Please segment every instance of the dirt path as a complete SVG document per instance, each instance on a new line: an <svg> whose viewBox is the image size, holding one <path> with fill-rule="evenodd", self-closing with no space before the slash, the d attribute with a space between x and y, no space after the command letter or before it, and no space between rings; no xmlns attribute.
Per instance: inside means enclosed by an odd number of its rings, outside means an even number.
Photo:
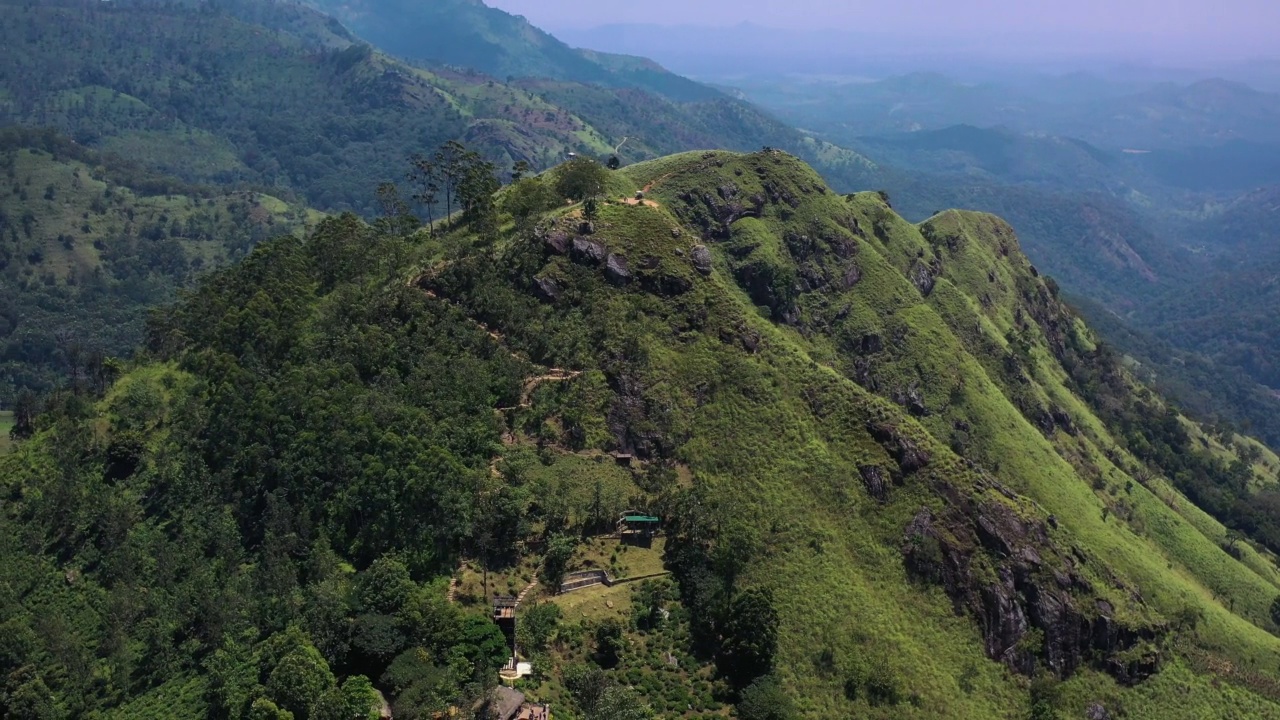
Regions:
<svg viewBox="0 0 1280 720"><path fill-rule="evenodd" d="M512 407L498 407L499 414L505 411L525 409L531 405L531 399L534 392L543 383L565 382L577 377L582 374L581 370L568 370L561 368L549 368L545 374L535 375L531 378L526 378L520 389L520 404ZM500 345L507 345L501 333L474 318L466 318L473 324ZM423 292L432 300L437 300L454 305L445 297L440 297L435 291L424 288ZM527 360L508 347L503 348L516 360ZM410 286L416 286L428 273L423 273L410 282Z"/></svg>
<svg viewBox="0 0 1280 720"><path fill-rule="evenodd" d="M642 190L646 194L650 192L654 186L675 174L674 171L663 175L649 182Z"/></svg>
<svg viewBox="0 0 1280 720"><path fill-rule="evenodd" d="M628 198L621 198L620 200L625 204L635 206L643 206L657 208L661 205L655 201L647 199Z"/></svg>

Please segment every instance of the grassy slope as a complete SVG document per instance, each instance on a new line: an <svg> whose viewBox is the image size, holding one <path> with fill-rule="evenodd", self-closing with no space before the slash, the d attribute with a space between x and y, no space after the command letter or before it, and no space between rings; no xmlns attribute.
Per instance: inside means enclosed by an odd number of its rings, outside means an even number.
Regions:
<svg viewBox="0 0 1280 720"><path fill-rule="evenodd" d="M9 176L14 182L9 192L0 192L0 211L14 219L29 211L34 217L36 246L44 253L44 262L32 271L49 271L62 280L74 272L82 277L101 263L101 253L95 245L160 223L168 231L175 221L184 229L190 221L211 228L245 224L266 235L299 231L319 217L267 195L251 192L230 193L210 198L175 195L148 196L107 182L102 171L81 162L57 158L41 150L27 149L15 153ZM175 237L192 258L201 258L201 265L216 266L231 258L223 237L185 236L182 231ZM71 247L66 247L58 238L72 237Z"/></svg>
<svg viewBox="0 0 1280 720"><path fill-rule="evenodd" d="M995 663L983 661L976 631L967 619L955 616L939 591L921 592L906 579L896 543L915 508L934 503L923 488L909 487L887 507L876 507L857 486L855 462L879 452L856 429L817 419L800 399L804 390L822 386L851 407L895 412L832 367L842 359L830 339L766 322L724 270L724 257L707 290L738 305L734 314L765 340L761 352L720 371L752 377L763 397L712 400L690 417L692 440L680 453L714 493L733 498L768 527L766 548L751 573L756 581L775 587L784 621L783 672L811 714L849 712L837 683L811 670L813 658L825 647L891 664L920 696L920 708L890 713L984 717L1016 715L1018 683ZM855 213L868 228L877 217L889 223L885 241L858 238L858 258L865 279L843 297L812 298L814 303L853 305L846 325L905 330L899 356L884 374L923 370L926 405L947 408L922 420L934 437L944 437L952 419L966 418L974 428L976 452L1001 480L1037 503L1037 515L1056 515L1062 526L1055 538L1081 547L1135 585L1150 606L1132 612L1170 615L1189 604L1206 614L1196 640L1239 663L1268 668L1280 663L1280 642L1267 632L1266 606L1278 591L1271 561L1249 555L1247 564L1236 562L1217 546L1222 529L1161 482L1112 493L1096 491L1072 463L1097 466L1112 489L1125 484L1126 473L1106 458L1104 450L1117 448L1103 426L1065 387L1065 375L1038 340L1033 393L1066 406L1084 433L1046 438L1026 420L966 345L966 331L977 319L985 342L1001 343L1016 310L1013 285L1030 270L1020 253L1000 260L991 238L1003 224L987 216L953 213L934 221L960 224L969 241L959 259L948 257L939 286L926 302L903 277L915 255L934 252L917 229L892 215L874 196L841 197L816 193L807 197L790 220L765 219L775 233L804 219ZM662 178L650 195L672 205L685 188L735 181L747 196L757 157L685 155L627 170L637 186ZM1212 690L1207 680L1192 681L1175 658L1167 672L1154 682L1124 696L1136 707L1174 715L1181 709L1236 701L1263 713L1256 699ZM694 378L706 373L705 339L691 338L678 350L656 346L649 351L661 359L659 377ZM627 225L676 221L662 210L613 206L605 212L605 243L628 250ZM1068 684L1078 708L1093 694L1115 692L1112 681L1089 670ZM987 268L996 268L1006 296L984 313L964 289L984 287ZM822 186L815 173L787 159L769 172L787 174L796 186ZM1157 689L1171 678L1189 682L1191 697L1166 706ZM1123 498L1133 509L1130 520L1103 519L1102 508ZM977 668L979 692L960 692L958 678L972 666ZM945 399L957 382L964 386L960 402ZM1120 466L1134 468L1139 464L1119 451ZM1124 607L1123 593L1107 588Z"/></svg>

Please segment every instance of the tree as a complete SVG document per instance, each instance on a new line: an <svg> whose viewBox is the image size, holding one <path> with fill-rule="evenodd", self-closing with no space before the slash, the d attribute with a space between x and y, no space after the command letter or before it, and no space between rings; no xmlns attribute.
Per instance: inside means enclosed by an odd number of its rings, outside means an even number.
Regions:
<svg viewBox="0 0 1280 720"><path fill-rule="evenodd" d="M591 196L586 198L583 202L583 218L590 222L594 222L598 219L599 213L599 207L598 202L595 196Z"/></svg>
<svg viewBox="0 0 1280 720"><path fill-rule="evenodd" d="M593 712L587 714L587 720L652 720L654 713L634 689L614 684L605 689Z"/></svg>
<svg viewBox="0 0 1280 720"><path fill-rule="evenodd" d="M1057 709L1061 702L1061 691L1058 679L1049 673L1041 673L1032 680L1030 688L1030 720L1053 720L1059 717Z"/></svg>
<svg viewBox="0 0 1280 720"><path fill-rule="evenodd" d="M417 229L420 223L413 215L408 204L401 196L398 187L393 183L387 182L379 185L376 191L376 197L382 217L378 221L378 227L389 234L399 237L407 236Z"/></svg>
<svg viewBox="0 0 1280 720"><path fill-rule="evenodd" d="M657 580L646 580L633 590L632 598L633 618L638 628L645 629L650 629L658 624L664 608L669 600L673 599L672 587L669 582L663 579Z"/></svg>
<svg viewBox="0 0 1280 720"><path fill-rule="evenodd" d="M229 636L224 638L222 646L206 659L204 664L209 680L206 692L206 697L210 705L220 716L233 717L240 713L245 704L254 693L259 680L259 674L250 648L245 645L254 641L251 633L248 637L237 638Z"/></svg>
<svg viewBox="0 0 1280 720"><path fill-rule="evenodd" d="M583 157L575 157L559 167L557 172L556 191L561 197L580 202L589 197L603 195L608 179L607 170L593 160Z"/></svg>
<svg viewBox="0 0 1280 720"><path fill-rule="evenodd" d="M555 207L559 201L555 191L550 184L537 177L520 179L510 186L503 195L502 208L519 223Z"/></svg>
<svg viewBox="0 0 1280 720"><path fill-rule="evenodd" d="M24 388L17 395L13 414L14 424L10 430L10 439L17 440L30 438L35 433L35 420L38 410L38 402L35 394L28 389Z"/></svg>
<svg viewBox="0 0 1280 720"><path fill-rule="evenodd" d="M358 603L362 611L386 615L394 615L400 612L417 587L412 580L408 569L402 561L393 556L384 556L379 558L357 576L356 587Z"/></svg>
<svg viewBox="0 0 1280 720"><path fill-rule="evenodd" d="M497 229L496 207L493 195L502 187L496 176L496 169L493 164L485 160L475 152L467 151L458 158L457 196L463 213L463 219L482 235L492 235Z"/></svg>
<svg viewBox="0 0 1280 720"><path fill-rule="evenodd" d="M540 572L540 577L544 585L556 592L559 588L567 571L568 562L571 558L575 548L574 538L562 535L556 535L547 542L547 549Z"/></svg>
<svg viewBox="0 0 1280 720"><path fill-rule="evenodd" d="M375 720L379 717L380 703L373 686L364 675L356 675L347 679L340 688L334 687L325 692L316 702L312 714L312 720Z"/></svg>
<svg viewBox="0 0 1280 720"><path fill-rule="evenodd" d="M610 684L608 677L600 668L586 664L575 664L565 668L563 675L564 684L571 694L581 710L589 716L596 710Z"/></svg>
<svg viewBox="0 0 1280 720"><path fill-rule="evenodd" d="M595 633L596 653L602 666L608 668L614 667L618 664L622 652L625 647L625 640L621 624L615 618L609 618L597 626Z"/></svg>
<svg viewBox="0 0 1280 720"><path fill-rule="evenodd" d="M324 659L314 647L307 646L297 649L285 656L271 673L266 686L268 697L283 709L289 711L299 720L308 720L314 703L335 684L335 678Z"/></svg>
<svg viewBox="0 0 1280 720"><path fill-rule="evenodd" d="M537 603L522 615L517 626L518 643L524 653L537 653L545 650L555 632L561 613L559 606L551 602Z"/></svg>
<svg viewBox="0 0 1280 720"><path fill-rule="evenodd" d="M737 704L738 716L743 720L791 720L797 716L796 710L790 698L785 692L775 676L768 675L757 679L743 691Z"/></svg>
<svg viewBox="0 0 1280 720"><path fill-rule="evenodd" d="M407 177L417 190L411 198L420 204L427 210L427 225L431 233L434 234L434 208L438 203L443 181L440 170L433 158L416 155L411 160L411 169Z"/></svg>
<svg viewBox="0 0 1280 720"><path fill-rule="evenodd" d="M1278 595L1272 602L1269 609L1270 615L1274 623L1280 626L1280 595Z"/></svg>
<svg viewBox="0 0 1280 720"><path fill-rule="evenodd" d="M510 652L506 638L499 627L488 618L475 615L465 615L460 624L460 636L458 644L451 649L454 654L466 658L474 668L483 672L491 673L504 665L509 658Z"/></svg>
<svg viewBox="0 0 1280 720"><path fill-rule="evenodd" d="M381 684L391 690L395 697L394 717L409 720L428 720L448 708L458 695L457 682L449 670L436 664L423 648L413 648L396 657L381 678Z"/></svg>
<svg viewBox="0 0 1280 720"><path fill-rule="evenodd" d="M621 161L617 155L612 155L607 162L607 166L609 170L618 170L621 166Z"/></svg>
<svg viewBox="0 0 1280 720"><path fill-rule="evenodd" d="M25 720L62 720L68 716L66 710L53 692L32 668L28 667L17 671L9 677L9 685L15 689L7 693L0 694L0 706L5 712L4 717Z"/></svg>
<svg viewBox="0 0 1280 720"><path fill-rule="evenodd" d="M584 716L585 720L650 720L654 714L633 689L614 684L600 668L584 664L568 666L564 672L564 682Z"/></svg>
<svg viewBox="0 0 1280 720"><path fill-rule="evenodd" d="M456 140L450 140L439 147L433 155L432 160L438 170L443 181L442 185L445 193L446 209L446 221L451 222L453 202L457 187L464 174L464 164L468 151L462 143Z"/></svg>
<svg viewBox="0 0 1280 720"><path fill-rule="evenodd" d="M727 673L739 687L746 686L757 678L770 672L773 666L773 658L776 651L779 621L769 590L760 588L752 588L739 593L733 598L727 611L721 649Z"/></svg>
<svg viewBox="0 0 1280 720"><path fill-rule="evenodd" d="M519 160L514 163L511 173L511 182L514 184L519 183L524 176L531 170L530 164L524 160Z"/></svg>
<svg viewBox="0 0 1280 720"><path fill-rule="evenodd" d="M266 698L258 698L253 701L247 713L247 720L295 720L295 715L291 712L280 708L277 704Z"/></svg>

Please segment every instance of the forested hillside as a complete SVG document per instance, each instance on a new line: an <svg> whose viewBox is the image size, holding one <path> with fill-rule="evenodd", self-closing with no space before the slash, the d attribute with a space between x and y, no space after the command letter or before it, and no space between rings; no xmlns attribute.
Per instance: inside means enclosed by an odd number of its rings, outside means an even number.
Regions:
<svg viewBox="0 0 1280 720"><path fill-rule="evenodd" d="M404 2L400 0L363 0L345 3L314 0L308 4L340 20L362 38L395 55L473 68L499 79L542 78L585 84L639 88L680 102L722 99L721 92L670 72L651 61L640 58L573 49L521 18L473 0L440 0L430 3Z"/></svg>
<svg viewBox="0 0 1280 720"><path fill-rule="evenodd" d="M405 181L411 156L429 154L448 140L457 140L495 165L503 181L517 165L537 170L555 165L574 152L590 156L641 159L692 148L781 146L807 155L848 186L871 166L860 156L811 139L740 102L661 70L662 86L699 88L661 96L626 83L594 84L564 80L499 81L475 70L448 66L410 66L362 44L335 20L301 5L260 0L211 4L60 1L0 4L0 124L56 129L66 140L20 133L7 139L10 184L4 209L7 303L0 403L11 404L21 388L48 390L56 376L78 372L67 354L124 355L139 341L141 311L168 299L202 269L242 255L256 240L297 227L300 215L261 194L328 211L351 209L371 218L386 210L374 190L386 181ZM86 191L75 178L119 170L149 185L137 194L168 197L152 217L132 218L116 224L102 220L96 186ZM189 237L187 222L202 243L181 245L186 254L161 269L154 257L119 256L109 236L131 237L143 232L156 241L139 245L144 254L178 247L166 237ZM34 156L16 151L28 145L49 154L49 142L59 146L49 159L75 158L86 167L61 174L35 166ZM206 204L221 195L228 214L215 221L174 206L174 195L194 195ZM592 55L601 72L627 74L636 68L631 60ZM443 5L453 22L463 22L481 4ZM291 213L294 220L273 224L260 221ZM104 277L114 290L97 289Z"/></svg>
<svg viewBox="0 0 1280 720"><path fill-rule="evenodd" d="M62 383L82 383L101 371L104 360L130 355L142 339L145 315L152 307L169 302L200 273L242 258L260 239L303 230L313 218L301 208L252 188L238 190L192 185L116 157L105 157L54 133L11 129L0 131L0 299L0 402L10 407L23 389L45 392Z"/></svg>
<svg viewBox="0 0 1280 720"><path fill-rule="evenodd" d="M743 150L772 145L803 153L849 183L870 165L858 155L810 139L749 106L715 93L705 102L684 102L640 90L571 83L547 89L506 84L470 69L406 65L357 42L326 17L303 8L265 0L218 5L163 5L146 2L0 3L0 32L10 39L0 51L0 122L56 127L81 143L122 154L193 182L247 182L288 187L319 209L374 212L373 187L403 177L407 156L458 138L506 168L521 160L541 170L562 160L570 151L606 157L616 149L624 158L641 159L692 148L721 147Z"/></svg>
<svg viewBox="0 0 1280 720"><path fill-rule="evenodd" d="M791 155L686 153L607 174L578 163L518 184L436 236L372 228L350 216L326 220L307 238L267 242L150 323L148 353L107 388L73 387L51 397L35 420L35 435L0 461L4 503L5 711L25 717L371 717L379 689L398 717L422 717L484 697L506 652L478 591L479 569L516 591L536 577L544 583L519 610L535 672L518 683L532 699L552 700L557 718L717 717L732 704L740 717L1079 717L1099 709L1116 717L1280 717L1276 684L1280 537L1268 514L1280 460L1246 438L1206 434L1133 379L1022 255L1010 226L992 216L951 211L911 226L874 193L840 196ZM615 573L659 550L670 579L552 596L564 573L595 562ZM596 540L624 509L657 513L666 525L653 550ZM564 205L594 175L603 195Z"/></svg>

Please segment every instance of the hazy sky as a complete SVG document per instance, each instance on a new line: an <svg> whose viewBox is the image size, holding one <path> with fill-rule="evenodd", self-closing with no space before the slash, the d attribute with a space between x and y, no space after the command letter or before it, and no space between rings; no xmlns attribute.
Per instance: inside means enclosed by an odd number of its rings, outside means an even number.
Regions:
<svg viewBox="0 0 1280 720"><path fill-rule="evenodd" d="M589 27L613 23L729 25L745 22L779 28L806 29L847 29L858 32L896 34L909 32L916 36L952 36L963 33L997 37L1020 33L1035 35L1063 32L1073 35L1137 36L1148 42L1186 41L1200 48L1214 47L1241 52L1275 54L1280 46L1280 0L764 0L485 0L492 5L529 18L533 23L549 30Z"/></svg>

